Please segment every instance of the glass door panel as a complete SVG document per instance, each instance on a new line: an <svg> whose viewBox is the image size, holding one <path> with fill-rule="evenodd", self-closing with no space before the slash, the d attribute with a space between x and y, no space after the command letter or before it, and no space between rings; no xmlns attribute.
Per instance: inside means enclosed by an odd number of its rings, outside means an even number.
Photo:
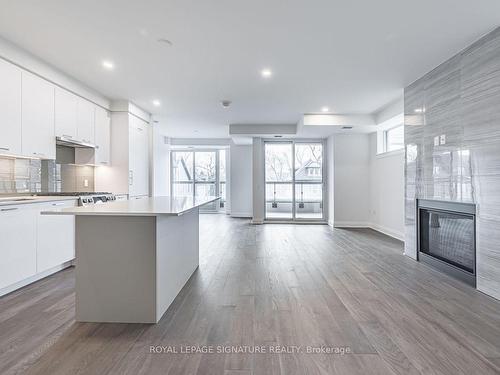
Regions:
<svg viewBox="0 0 500 375"><path fill-rule="evenodd" d="M217 172L217 151L195 151L194 160L195 158L195 197L217 196L216 188ZM201 210L206 211L215 211L217 207L215 201L214 203L208 204L201 207Z"/></svg>
<svg viewBox="0 0 500 375"><path fill-rule="evenodd" d="M281 143L265 143L265 182L266 186L265 193L265 215L266 219L293 219L293 143L283 142Z"/></svg>
<svg viewBox="0 0 500 375"><path fill-rule="evenodd" d="M223 149L219 151L219 195L221 198L219 202L219 208L222 209L225 207L226 201L226 150Z"/></svg>
<svg viewBox="0 0 500 375"><path fill-rule="evenodd" d="M323 219L323 145L320 143L295 143L295 164L294 168L295 194L295 218L300 219Z"/></svg>
<svg viewBox="0 0 500 375"><path fill-rule="evenodd" d="M187 151L188 152L180 151L174 151L171 153L172 185L172 195L177 196L193 196L193 152Z"/></svg>

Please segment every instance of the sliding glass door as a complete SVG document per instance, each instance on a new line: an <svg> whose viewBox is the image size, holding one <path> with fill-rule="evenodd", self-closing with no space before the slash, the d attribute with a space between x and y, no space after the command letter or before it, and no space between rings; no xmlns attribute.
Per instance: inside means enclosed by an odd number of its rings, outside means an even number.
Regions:
<svg viewBox="0 0 500 375"><path fill-rule="evenodd" d="M192 196L196 197L211 196L221 196L221 200L203 207L204 210L215 211L219 208L224 207L225 199L225 182L226 178L225 163L226 150L176 150L171 152L171 187L172 195L177 196Z"/></svg>
<svg viewBox="0 0 500 375"><path fill-rule="evenodd" d="M323 171L323 144L319 142L285 141L281 142L271 142L265 142L265 202L265 215L267 220L295 220L299 221L316 220L323 220L323 200L324 194Z"/></svg>
<svg viewBox="0 0 500 375"><path fill-rule="evenodd" d="M295 217L298 219L323 219L323 145L320 143L295 143L295 165L294 169L295 177Z"/></svg>
<svg viewBox="0 0 500 375"><path fill-rule="evenodd" d="M290 142L281 142L279 143L265 143L265 166L266 188L265 192L266 200L266 218L273 219L293 219L293 144Z"/></svg>

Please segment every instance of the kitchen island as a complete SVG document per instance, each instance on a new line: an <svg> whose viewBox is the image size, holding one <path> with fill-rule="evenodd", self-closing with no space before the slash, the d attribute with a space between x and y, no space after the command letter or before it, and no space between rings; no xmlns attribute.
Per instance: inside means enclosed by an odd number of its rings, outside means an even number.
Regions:
<svg viewBox="0 0 500 375"><path fill-rule="evenodd" d="M217 197L155 197L135 200L119 201L84 207L78 207L42 212L43 215L75 215L76 259L76 321L88 322L157 323L199 265L199 208L218 199Z"/></svg>

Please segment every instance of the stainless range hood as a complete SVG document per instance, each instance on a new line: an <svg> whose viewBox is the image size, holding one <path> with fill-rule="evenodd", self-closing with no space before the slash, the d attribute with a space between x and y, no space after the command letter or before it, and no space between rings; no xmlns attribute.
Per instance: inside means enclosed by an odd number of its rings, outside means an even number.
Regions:
<svg viewBox="0 0 500 375"><path fill-rule="evenodd" d="M73 139L69 137L65 137L63 136L61 137L56 137L56 145L61 146L76 148L94 148L97 146L94 144L85 142L78 140Z"/></svg>

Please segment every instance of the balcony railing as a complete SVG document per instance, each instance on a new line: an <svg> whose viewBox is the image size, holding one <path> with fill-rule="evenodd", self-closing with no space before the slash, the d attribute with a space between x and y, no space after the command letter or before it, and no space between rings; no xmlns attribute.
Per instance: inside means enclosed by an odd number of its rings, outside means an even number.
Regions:
<svg viewBox="0 0 500 375"><path fill-rule="evenodd" d="M322 181L304 181L295 181L295 200L293 198L293 182L266 182L266 217L271 218L291 218L295 202L295 214L296 218L311 219L321 219L323 216L323 185Z"/></svg>

